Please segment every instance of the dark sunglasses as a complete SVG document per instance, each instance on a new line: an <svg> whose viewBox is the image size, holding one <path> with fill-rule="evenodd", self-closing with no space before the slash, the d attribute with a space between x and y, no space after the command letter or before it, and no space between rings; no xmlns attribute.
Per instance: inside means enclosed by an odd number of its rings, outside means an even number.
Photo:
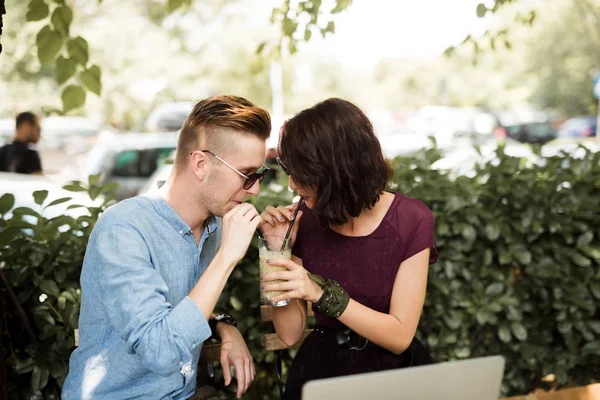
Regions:
<svg viewBox="0 0 600 400"><path fill-rule="evenodd" d="M291 175L291 174L290 170L286 167L284 163L280 157L276 157L276 160L279 165L285 173L289 176Z"/></svg>
<svg viewBox="0 0 600 400"><path fill-rule="evenodd" d="M208 150L203 150L201 151L210 154L218 160L223 163L239 175L245 179L243 186L244 190L250 190L254 184L255 184L257 180L260 184L270 169L266 167L262 167L257 171L247 175L243 173L215 154Z"/></svg>

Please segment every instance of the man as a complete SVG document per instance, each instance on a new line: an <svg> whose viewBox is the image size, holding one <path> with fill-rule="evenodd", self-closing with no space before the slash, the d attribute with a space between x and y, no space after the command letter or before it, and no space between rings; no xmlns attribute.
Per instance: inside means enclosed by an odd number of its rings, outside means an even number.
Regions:
<svg viewBox="0 0 600 400"><path fill-rule="evenodd" d="M82 299L79 327L79 346L71 356L69 373L63 388L62 399L187 399L193 396L196 384L196 371L202 343L211 336L209 318L228 278L237 263L245 254L257 227L262 221L256 209L245 201L247 197L258 194L260 182L266 171L263 167L271 124L268 112L239 97L219 96L198 102L186 120L180 132L174 169L168 180L157 192L125 200L109 208L97 222L90 237L81 275ZM239 332L234 326L222 322L215 325L222 342L221 360L226 385L231 381L230 364L235 368L240 398L256 375L252 359ZM230 317L221 319L232 324Z"/></svg>
<svg viewBox="0 0 600 400"><path fill-rule="evenodd" d="M38 152L30 148L30 144L37 144L40 138L41 130L39 120L37 116L30 112L19 113L16 119L16 130L13 142L0 148L0 171L27 174L42 174L42 167L40 158Z"/></svg>

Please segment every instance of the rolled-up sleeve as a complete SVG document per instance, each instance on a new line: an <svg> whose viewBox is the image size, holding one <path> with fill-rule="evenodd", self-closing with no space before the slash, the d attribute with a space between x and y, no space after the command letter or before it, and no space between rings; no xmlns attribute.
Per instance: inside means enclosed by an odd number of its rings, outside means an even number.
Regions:
<svg viewBox="0 0 600 400"><path fill-rule="evenodd" d="M124 223L97 226L88 249L92 249L89 255L95 270L91 275L100 289L100 296L109 318L111 325L128 345L128 350L140 356L145 367L152 371L164 376L171 374L192 359L192 350L201 345L211 334L209 325L201 311L191 298L186 296L179 304L173 305L168 302L168 287L161 275L152 263L150 253L142 235L133 227Z"/></svg>

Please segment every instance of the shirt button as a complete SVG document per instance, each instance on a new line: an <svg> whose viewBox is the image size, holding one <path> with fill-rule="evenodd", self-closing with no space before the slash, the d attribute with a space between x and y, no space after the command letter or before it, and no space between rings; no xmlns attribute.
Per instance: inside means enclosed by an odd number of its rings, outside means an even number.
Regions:
<svg viewBox="0 0 600 400"><path fill-rule="evenodd" d="M179 366L182 366L184 364L181 362L179 362Z"/></svg>
<svg viewBox="0 0 600 400"><path fill-rule="evenodd" d="M192 370L191 369L190 365L185 365L183 369L184 369L184 372L188 373Z"/></svg>
<svg viewBox="0 0 600 400"><path fill-rule="evenodd" d="M195 342L192 346L193 350L194 349L196 348L196 344Z"/></svg>
<svg viewBox="0 0 600 400"><path fill-rule="evenodd" d="M183 234L183 230L179 230L179 234Z"/></svg>

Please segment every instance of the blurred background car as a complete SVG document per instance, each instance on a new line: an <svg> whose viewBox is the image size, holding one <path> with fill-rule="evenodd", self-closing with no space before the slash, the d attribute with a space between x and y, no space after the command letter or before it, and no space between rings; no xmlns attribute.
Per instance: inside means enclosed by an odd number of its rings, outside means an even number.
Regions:
<svg viewBox="0 0 600 400"><path fill-rule="evenodd" d="M0 146L9 143L13 137L15 132L15 119L3 118L0 121Z"/></svg>
<svg viewBox="0 0 600 400"><path fill-rule="evenodd" d="M0 172L0 195L6 193L12 193L15 197L15 203L14 208L19 207L26 207L41 213L45 217L50 219L62 215L68 215L76 218L87 213L87 210L83 208L73 208L69 209L69 205L99 206L103 200L102 195L92 201L88 194L83 192L71 192L62 188L62 186L50 180L46 177L38 175L30 175L4 172ZM60 198L69 197L72 199L67 202L55 205L42 210L40 205L36 204L32 195L34 191L48 190L48 197L45 204L49 204L50 202ZM36 223L36 217L27 216L26 220L31 223ZM10 218L10 212L4 218Z"/></svg>
<svg viewBox="0 0 600 400"><path fill-rule="evenodd" d="M116 196L118 200L134 196L138 193L155 171L167 161L177 145L178 132L146 133L121 133L105 132L99 138L98 142L88 155L86 164L79 178L86 180L88 175L101 174L100 183L115 182L119 184Z"/></svg>
<svg viewBox="0 0 600 400"><path fill-rule="evenodd" d="M597 133L597 116L580 116L569 119L561 125L558 131L558 137L561 138L572 137L581 138L592 137L596 137Z"/></svg>
<svg viewBox="0 0 600 400"><path fill-rule="evenodd" d="M528 123L519 123L511 125L505 125L498 129L500 130L504 130L504 136L518 141L522 143L539 144L544 144L556 138L557 132L551 122L530 122Z"/></svg>
<svg viewBox="0 0 600 400"><path fill-rule="evenodd" d="M187 101L181 101L179 102L170 102L162 103L157 106L151 111L146 120L144 126L144 131L150 132L179 131L193 107L194 103Z"/></svg>

